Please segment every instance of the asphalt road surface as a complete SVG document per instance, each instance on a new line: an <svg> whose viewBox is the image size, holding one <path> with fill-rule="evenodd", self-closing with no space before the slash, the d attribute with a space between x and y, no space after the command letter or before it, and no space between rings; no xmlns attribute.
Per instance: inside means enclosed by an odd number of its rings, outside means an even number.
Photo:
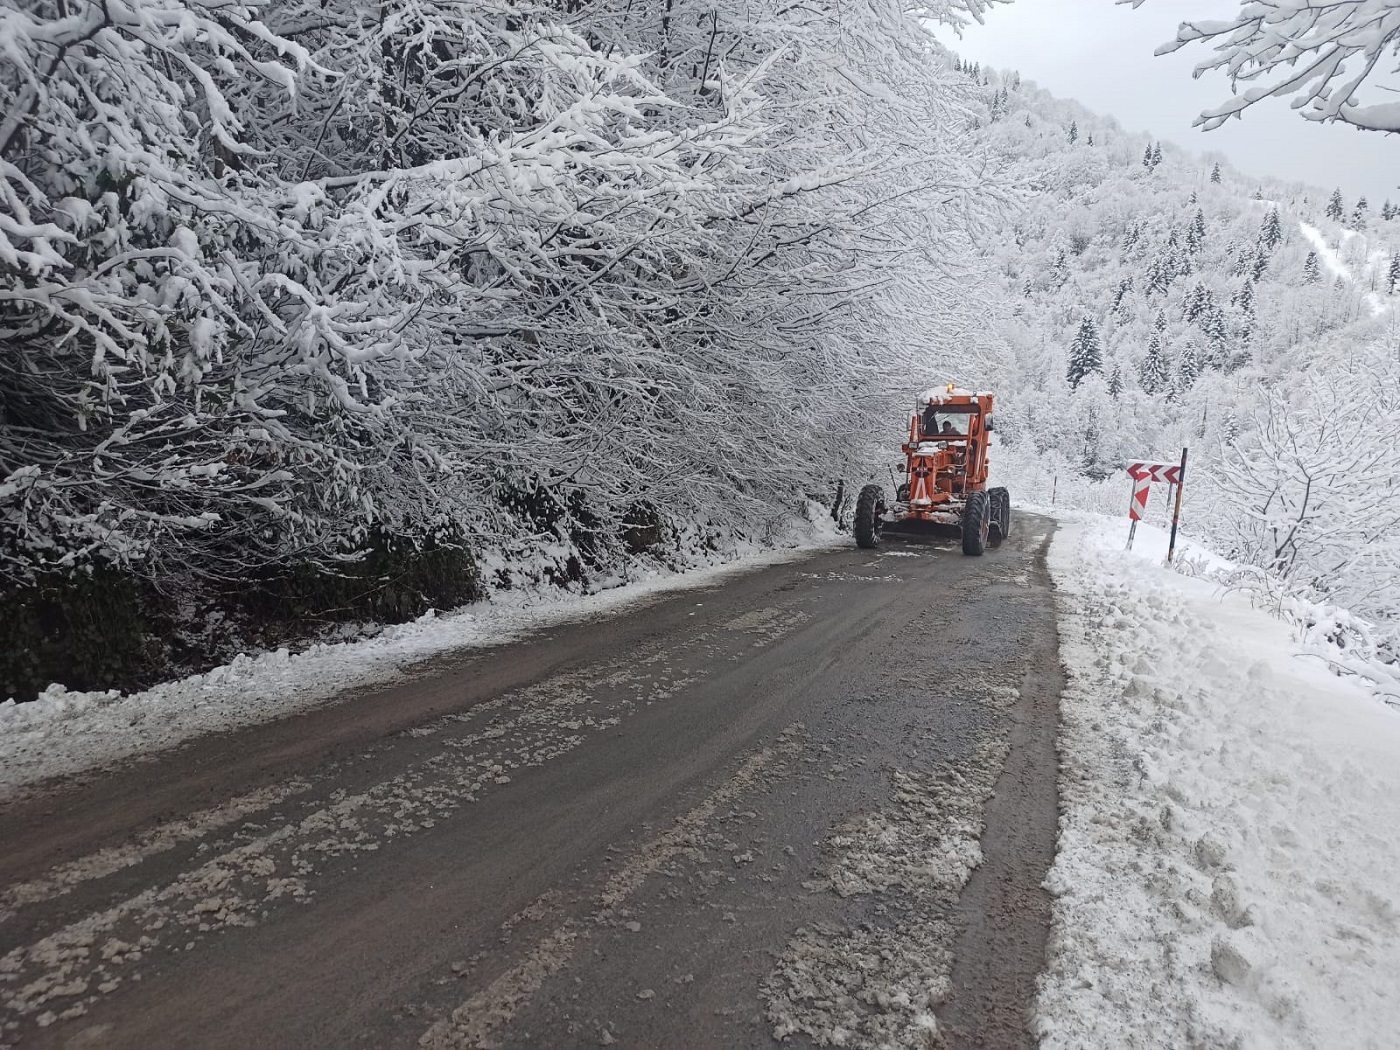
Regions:
<svg viewBox="0 0 1400 1050"><path fill-rule="evenodd" d="M407 680L285 721L214 737L112 772L59 782L0 808L0 1047L205 1048L748 1047L821 1046L1033 1047L1026 1025L1050 911L1040 883L1052 857L1056 820L1054 739L1060 681L1052 588L1043 562L1053 524L1025 515L1002 547L968 559L950 541L893 543L876 552L834 549L661 598L609 618L556 627L514 644L433 661Z"/></svg>

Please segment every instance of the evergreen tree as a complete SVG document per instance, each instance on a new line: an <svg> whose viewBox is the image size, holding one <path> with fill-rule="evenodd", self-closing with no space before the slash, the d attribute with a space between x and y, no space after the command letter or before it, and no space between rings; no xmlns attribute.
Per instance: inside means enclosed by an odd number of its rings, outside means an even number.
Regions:
<svg viewBox="0 0 1400 1050"><path fill-rule="evenodd" d="M1261 226L1259 239L1267 251L1271 251L1278 246L1282 239L1282 230L1278 210L1276 208L1270 210L1266 215Z"/></svg>
<svg viewBox="0 0 1400 1050"><path fill-rule="evenodd" d="M1101 432L1096 412L1091 408L1085 429L1080 468L1084 475L1095 481L1102 481L1112 472L1104 463L1100 450Z"/></svg>
<svg viewBox="0 0 1400 1050"><path fill-rule="evenodd" d="M1079 134L1077 122L1072 120L1071 124L1068 131L1068 138L1071 145L1072 145L1077 141Z"/></svg>
<svg viewBox="0 0 1400 1050"><path fill-rule="evenodd" d="M1165 333L1168 326L1168 321L1164 312L1160 310L1154 323L1154 330L1159 333Z"/></svg>
<svg viewBox="0 0 1400 1050"><path fill-rule="evenodd" d="M1325 212L1327 218L1336 221L1342 221L1344 214L1344 203L1339 187L1332 194Z"/></svg>
<svg viewBox="0 0 1400 1050"><path fill-rule="evenodd" d="M1228 330L1223 312L1212 297L1202 315L1200 326L1209 343L1211 361L1217 361L1223 356L1228 338Z"/></svg>
<svg viewBox="0 0 1400 1050"><path fill-rule="evenodd" d="M1129 276L1124 276L1120 281L1115 292L1113 307L1113 311L1118 312L1124 307L1128 293L1133 289L1133 279Z"/></svg>
<svg viewBox="0 0 1400 1050"><path fill-rule="evenodd" d="M1381 214L1383 219L1388 221L1396 218L1396 208L1387 198L1383 204Z"/></svg>
<svg viewBox="0 0 1400 1050"><path fill-rule="evenodd" d="M1224 445L1233 445L1238 438L1240 427L1236 413L1232 410L1227 412L1221 424L1221 440Z"/></svg>
<svg viewBox="0 0 1400 1050"><path fill-rule="evenodd" d="M1400 282L1400 251L1397 251L1392 257L1387 277L1389 294L1394 295Z"/></svg>
<svg viewBox="0 0 1400 1050"><path fill-rule="evenodd" d="M1152 167L1154 168L1162 162L1162 154L1160 145L1160 141L1153 146L1152 159Z"/></svg>
<svg viewBox="0 0 1400 1050"><path fill-rule="evenodd" d="M1174 237L1168 246L1168 260L1174 277L1187 276L1194 272L1194 267L1191 260L1191 256L1184 246L1179 243Z"/></svg>
<svg viewBox="0 0 1400 1050"><path fill-rule="evenodd" d="M1067 380L1072 388L1077 388L1081 381L1091 373L1102 372L1102 351L1097 323L1092 316L1086 314L1083 318L1075 339L1070 348L1067 372Z"/></svg>
<svg viewBox="0 0 1400 1050"><path fill-rule="evenodd" d="M1306 284L1313 284L1318 282L1321 276L1318 258L1316 251L1310 251L1306 257L1303 269L1303 282Z"/></svg>
<svg viewBox="0 0 1400 1050"><path fill-rule="evenodd" d="M1269 262L1269 253L1262 251L1257 252L1253 261L1252 270L1250 276L1251 281L1257 282L1262 279L1267 270Z"/></svg>
<svg viewBox="0 0 1400 1050"><path fill-rule="evenodd" d="M1142 162L1143 166L1150 170L1153 166L1153 152L1151 142L1146 147Z"/></svg>
<svg viewBox="0 0 1400 1050"><path fill-rule="evenodd" d="M1220 166L1217 162L1213 168L1210 177L1211 183L1218 185L1222 183L1222 175Z"/></svg>
<svg viewBox="0 0 1400 1050"><path fill-rule="evenodd" d="M1252 315L1254 311L1254 284L1249 281L1245 281L1238 291L1232 297L1232 302L1243 314Z"/></svg>
<svg viewBox="0 0 1400 1050"><path fill-rule="evenodd" d="M1108 388L1110 396L1116 399L1120 396L1123 388L1122 373L1121 366L1115 362L1109 381Z"/></svg>
<svg viewBox="0 0 1400 1050"><path fill-rule="evenodd" d="M1187 236L1187 249L1193 254L1199 251L1204 242L1207 232L1204 214L1202 210L1198 208L1188 229Z"/></svg>
<svg viewBox="0 0 1400 1050"><path fill-rule="evenodd" d="M1175 270L1169 255L1164 252L1157 255L1149 265L1146 276L1146 291L1148 295L1165 293L1170 287L1172 281L1176 275Z"/></svg>
<svg viewBox="0 0 1400 1050"><path fill-rule="evenodd" d="M1368 203L1366 198L1362 195L1359 199L1353 213L1353 225L1360 228L1365 226L1368 207Z"/></svg>
<svg viewBox="0 0 1400 1050"><path fill-rule="evenodd" d="M1198 282L1187 295L1184 304L1185 320L1192 322L1196 321L1207 307L1208 303L1208 293L1203 283Z"/></svg>
<svg viewBox="0 0 1400 1050"><path fill-rule="evenodd" d="M1201 373L1202 367L1200 350L1194 340L1188 340L1183 348L1178 361L1178 369L1179 385L1182 390L1188 389L1195 384Z"/></svg>
<svg viewBox="0 0 1400 1050"><path fill-rule="evenodd" d="M1148 351L1140 372L1141 387L1148 395L1154 395L1165 389L1169 383L1169 372L1160 332L1154 332L1149 342Z"/></svg>
<svg viewBox="0 0 1400 1050"><path fill-rule="evenodd" d="M1252 273L1258 252L1253 248L1247 248L1240 252L1231 271L1232 276L1242 276Z"/></svg>

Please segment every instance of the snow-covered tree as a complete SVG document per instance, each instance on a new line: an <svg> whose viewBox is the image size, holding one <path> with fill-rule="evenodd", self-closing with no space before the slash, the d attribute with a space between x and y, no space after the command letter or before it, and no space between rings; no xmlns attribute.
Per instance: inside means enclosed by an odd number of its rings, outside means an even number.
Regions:
<svg viewBox="0 0 1400 1050"><path fill-rule="evenodd" d="M1395 71L1394 57L1400 53L1400 25L1393 0L1248 0L1233 18L1183 21L1174 40L1157 49L1160 55L1193 43L1209 44L1212 53L1198 64L1196 72L1218 68L1230 76L1234 98L1202 113L1195 123L1209 131L1268 97L1292 98L1292 104L1306 119L1325 122L1339 121L1366 130L1400 132L1400 105L1384 99L1384 76ZM1146 0L1118 0L1138 7Z"/></svg>
<svg viewBox="0 0 1400 1050"><path fill-rule="evenodd" d="M641 499L685 515L742 503L753 525L764 517L754 480L797 463L801 438L869 431L910 375L956 369L958 336L985 343L959 299L982 286L971 237L1012 197L1005 164L966 137L973 90L938 64L923 16L956 19L981 10L973 1L922 6L917 17L893 0L839 13L780 4L668 2L664 18L645 5L406 0L385 10L356 1L0 0L0 102L0 568L7 577L98 562L149 575L198 571L228 581L292 560L335 565L375 532L411 539L444 527L477 547L522 537L518 494L588 507L593 521L617 520ZM861 453L833 439L824 463L852 472ZM951 333L932 363L916 347L937 330Z"/></svg>
<svg viewBox="0 0 1400 1050"><path fill-rule="evenodd" d="M1183 304L1185 320L1190 321L1197 321L1210 304L1210 294L1202 282L1198 282L1187 294Z"/></svg>
<svg viewBox="0 0 1400 1050"><path fill-rule="evenodd" d="M1400 282L1400 250L1392 255L1387 277L1388 293L1394 295Z"/></svg>
<svg viewBox="0 0 1400 1050"><path fill-rule="evenodd" d="M1140 382L1144 392L1154 395L1165 390L1170 382L1170 372L1160 332L1154 331L1149 341L1147 353L1140 372Z"/></svg>
<svg viewBox="0 0 1400 1050"><path fill-rule="evenodd" d="M1187 232L1187 250L1193 254L1200 250L1207 235L1207 227L1203 210L1198 207Z"/></svg>
<svg viewBox="0 0 1400 1050"><path fill-rule="evenodd" d="M1325 211L1326 217L1335 221L1341 221L1344 216L1344 202L1340 189L1336 188L1332 193Z"/></svg>
<svg viewBox="0 0 1400 1050"><path fill-rule="evenodd" d="M1282 230L1278 210L1274 208L1269 210L1262 222L1259 237L1259 241L1268 252L1276 248L1282 239Z"/></svg>
<svg viewBox="0 0 1400 1050"><path fill-rule="evenodd" d="M1303 282L1306 284L1313 284L1318 282L1321 277L1319 262L1316 251L1309 251L1304 263L1303 272Z"/></svg>
<svg viewBox="0 0 1400 1050"><path fill-rule="evenodd" d="M1358 199L1357 204L1353 212L1352 219L1353 225L1359 229L1364 228L1367 220L1368 203L1366 198L1363 196Z"/></svg>
<svg viewBox="0 0 1400 1050"><path fill-rule="evenodd" d="M1393 599L1400 582L1400 500L1395 499L1395 479L1400 476L1400 384L1393 355L1369 352L1329 362L1329 375L1289 392L1266 391L1247 434L1242 432L1207 480L1224 498L1246 511L1229 519L1236 536L1236 550L1243 559L1311 592L1315 598L1341 604L1394 630Z"/></svg>
<svg viewBox="0 0 1400 1050"><path fill-rule="evenodd" d="M1077 140L1079 136L1079 132L1077 122L1071 121L1068 131L1068 139L1070 144L1074 144Z"/></svg>
<svg viewBox="0 0 1400 1050"><path fill-rule="evenodd" d="M1187 339L1178 357L1177 365L1179 386L1183 391L1192 387L1200 376L1203 367L1200 349L1193 340Z"/></svg>
<svg viewBox="0 0 1400 1050"><path fill-rule="evenodd" d="M1090 373L1101 373L1103 364L1102 349L1098 324L1092 316L1085 314L1082 319L1077 334L1069 350L1066 377L1071 388L1077 387Z"/></svg>
<svg viewBox="0 0 1400 1050"><path fill-rule="evenodd" d="M1113 312L1118 313L1123 311L1128 301L1128 297L1133 288L1133 280L1131 276L1124 275L1120 280L1114 293Z"/></svg>
<svg viewBox="0 0 1400 1050"><path fill-rule="evenodd" d="M1217 163L1213 166L1210 178L1211 183L1218 185L1222 183L1222 176L1219 163Z"/></svg>

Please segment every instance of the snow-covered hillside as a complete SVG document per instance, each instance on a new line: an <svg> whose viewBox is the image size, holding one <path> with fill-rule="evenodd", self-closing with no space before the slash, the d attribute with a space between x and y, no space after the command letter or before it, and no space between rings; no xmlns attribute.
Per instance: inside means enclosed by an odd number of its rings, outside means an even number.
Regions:
<svg viewBox="0 0 1400 1050"><path fill-rule="evenodd" d="M983 95L982 140L1013 160L1037 190L1013 220L987 238L984 250L1003 283L1005 353L983 380L999 390L1000 467L1016 495L1048 502L1053 477L1065 477L1064 499L1082 497L1095 479L1120 478L1126 460L1174 460L1189 446L1192 479L1185 492L1184 527L1275 587L1349 609L1370 623L1380 654L1393 661L1400 653L1400 401L1400 212L1392 202L1345 201L1339 192L1245 176L1217 157L1189 155L1004 74L971 71Z"/></svg>
<svg viewBox="0 0 1400 1050"><path fill-rule="evenodd" d="M1237 1047L1241 1050L1319 1050L1394 1047L1400 1019L1394 976L1400 971L1400 840L1400 714L1299 647L1286 626L1210 581L1162 568L1163 532L1140 527L1133 553L1123 551L1126 521L1087 517L1062 525L1049 557L1062 603L1062 656L1068 673L1060 735L1062 816L1057 856L1047 884L1056 899L1048 968L1040 980L1037 1024L1043 1050L1095 1047ZM1211 559L1187 552L1188 565L1209 573Z"/></svg>

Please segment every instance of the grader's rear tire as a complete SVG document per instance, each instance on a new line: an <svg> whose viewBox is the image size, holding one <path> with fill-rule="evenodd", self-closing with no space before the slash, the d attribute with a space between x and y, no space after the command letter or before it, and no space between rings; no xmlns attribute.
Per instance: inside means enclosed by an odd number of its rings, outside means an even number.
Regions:
<svg viewBox="0 0 1400 1050"><path fill-rule="evenodd" d="M989 528L990 510L990 501L986 491L976 491L969 494L964 510L962 525L962 547L965 555L979 556L984 553Z"/></svg>
<svg viewBox="0 0 1400 1050"><path fill-rule="evenodd" d="M988 490L991 518L998 528L999 538L1003 540L1009 535L1011 524L1011 510L1008 490L1002 486Z"/></svg>
<svg viewBox="0 0 1400 1050"><path fill-rule="evenodd" d="M880 516L884 509L883 491L878 484L870 484L861 489L858 499L854 519L854 533L859 548L872 549L879 547L882 522Z"/></svg>

